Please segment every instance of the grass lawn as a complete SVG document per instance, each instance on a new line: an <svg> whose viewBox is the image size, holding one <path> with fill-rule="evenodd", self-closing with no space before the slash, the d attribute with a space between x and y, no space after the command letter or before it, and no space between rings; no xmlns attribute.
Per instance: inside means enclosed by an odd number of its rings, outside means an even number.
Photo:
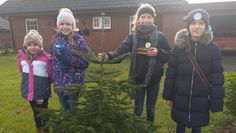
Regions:
<svg viewBox="0 0 236 133"><path fill-rule="evenodd" d="M0 56L0 115L0 133L32 133L36 132L33 119L33 115L29 103L25 99L21 97L20 87L20 83L21 77L18 71L16 60L15 56ZM167 106L162 98L163 83L162 82L159 96L157 101L156 112L156 120L155 124L160 127L159 133L175 133L175 123L171 120L170 115L170 108ZM217 126L216 122L217 123L223 122L231 119L231 116L224 113L217 113L211 115L211 122L210 126L204 127L202 133L218 133L214 130ZM128 74L129 60L125 60L122 64L108 65L104 67L110 67L118 69L124 72L117 79L126 79ZM52 90L52 97L49 102L49 108L56 108L56 109L60 108L59 103L57 97ZM186 132L190 133L190 129ZM223 131L217 131L220 133ZM143 114L145 115L145 111Z"/></svg>

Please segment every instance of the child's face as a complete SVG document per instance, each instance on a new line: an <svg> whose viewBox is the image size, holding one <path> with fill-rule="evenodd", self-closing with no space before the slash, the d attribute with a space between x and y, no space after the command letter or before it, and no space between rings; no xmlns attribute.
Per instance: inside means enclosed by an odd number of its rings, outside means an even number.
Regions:
<svg viewBox="0 0 236 133"><path fill-rule="evenodd" d="M149 26L153 25L154 23L154 19L152 15L147 13L143 13L145 14L140 15L139 19L140 25Z"/></svg>
<svg viewBox="0 0 236 133"><path fill-rule="evenodd" d="M27 45L27 50L29 53L35 55L33 54L38 54L38 53L41 49L41 48L38 44L31 42Z"/></svg>
<svg viewBox="0 0 236 133"><path fill-rule="evenodd" d="M191 34L192 37L197 38L201 37L205 30L205 28L206 26L204 21L202 20L196 20L192 21L192 22L189 26L189 30Z"/></svg>
<svg viewBox="0 0 236 133"><path fill-rule="evenodd" d="M64 35L68 35L72 34L73 30L73 25L69 23L61 23L58 25L59 31L59 32L63 34Z"/></svg>

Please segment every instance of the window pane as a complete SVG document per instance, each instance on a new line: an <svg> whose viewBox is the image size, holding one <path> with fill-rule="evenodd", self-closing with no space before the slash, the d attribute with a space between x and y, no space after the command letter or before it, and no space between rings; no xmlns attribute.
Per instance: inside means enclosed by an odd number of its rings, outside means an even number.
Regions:
<svg viewBox="0 0 236 133"><path fill-rule="evenodd" d="M26 19L25 21L26 27L26 31L28 34L29 30L33 29L38 30L37 26L38 28L38 24L37 19Z"/></svg>
<svg viewBox="0 0 236 133"><path fill-rule="evenodd" d="M111 27L111 21L110 17L105 17L104 20L104 28L106 29L110 29Z"/></svg>

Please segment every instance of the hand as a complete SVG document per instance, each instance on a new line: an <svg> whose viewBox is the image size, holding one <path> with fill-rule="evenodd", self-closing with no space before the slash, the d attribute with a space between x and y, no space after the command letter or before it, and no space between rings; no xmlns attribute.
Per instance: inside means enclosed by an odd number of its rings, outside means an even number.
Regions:
<svg viewBox="0 0 236 133"><path fill-rule="evenodd" d="M170 100L166 100L166 104L170 106L172 106L172 101Z"/></svg>
<svg viewBox="0 0 236 133"><path fill-rule="evenodd" d="M54 53L56 57L60 58L61 56L65 54L65 49L64 48L60 48L59 50L59 48L55 48L55 49Z"/></svg>
<svg viewBox="0 0 236 133"><path fill-rule="evenodd" d="M156 47L152 47L150 48L149 48L146 54L148 56L152 57L157 55L158 53L158 49Z"/></svg>
<svg viewBox="0 0 236 133"><path fill-rule="evenodd" d="M108 59L108 57L106 53L98 53L98 58L97 56L98 61L107 61Z"/></svg>

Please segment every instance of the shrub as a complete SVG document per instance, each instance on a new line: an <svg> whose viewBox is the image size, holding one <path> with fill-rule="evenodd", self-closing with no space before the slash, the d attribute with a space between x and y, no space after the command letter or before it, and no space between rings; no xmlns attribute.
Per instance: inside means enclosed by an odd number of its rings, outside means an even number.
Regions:
<svg viewBox="0 0 236 133"><path fill-rule="evenodd" d="M236 99L236 72L228 72L230 73L226 73L225 76L225 83L224 85L226 93L225 102L225 104L229 112L230 113L234 116L236 116L236 103L235 105Z"/></svg>
<svg viewBox="0 0 236 133"><path fill-rule="evenodd" d="M119 71L113 68L109 69L105 67L106 64L117 63L124 59L128 55L122 55L112 60L108 61L100 62L96 60L94 54L90 52L89 56L90 55L89 59L84 58L80 53L76 54L80 57L87 60L91 63L97 64L98 68L90 68L90 72L87 72L86 85L82 87L75 85L70 85L68 88L68 92L75 91L79 91L79 102L78 106L70 110L49 110L40 114L44 119L48 119L47 126L52 133L66 133L64 132L73 133L152 133L157 132L157 127L151 122L146 121L144 118L135 116L134 114L130 112L132 102L130 98L130 93L132 93L137 86L134 86L130 80L131 79L127 79L120 81L115 80L114 78L119 75Z"/></svg>
<svg viewBox="0 0 236 133"><path fill-rule="evenodd" d="M0 55L4 55L16 53L16 51L14 49L10 48L1 48L0 51Z"/></svg>

